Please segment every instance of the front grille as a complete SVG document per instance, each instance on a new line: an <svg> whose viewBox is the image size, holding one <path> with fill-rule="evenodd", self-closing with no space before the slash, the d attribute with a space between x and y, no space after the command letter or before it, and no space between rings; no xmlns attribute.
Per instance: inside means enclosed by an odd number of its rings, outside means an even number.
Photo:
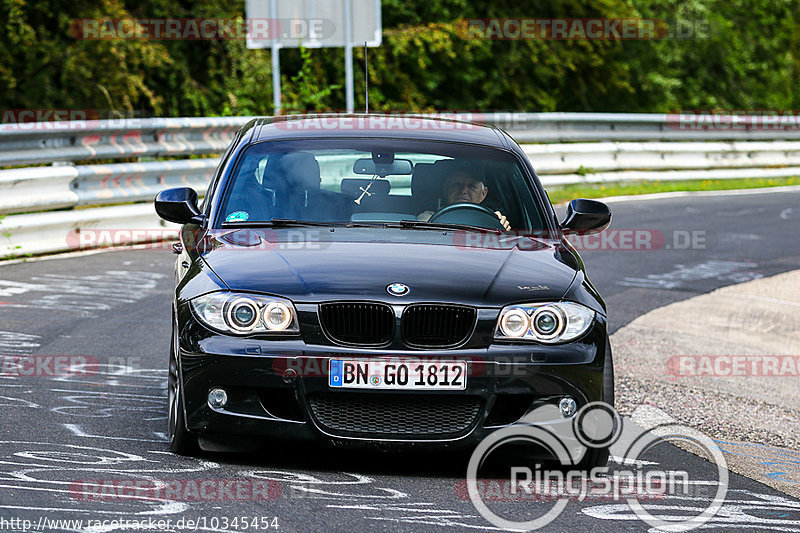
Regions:
<svg viewBox="0 0 800 533"><path fill-rule="evenodd" d="M321 427L327 432L335 435L348 437L419 438L433 438L454 437L464 434L474 426L480 414L483 403L481 397L460 395L410 395L388 394L340 394L313 394L308 399L312 414Z"/></svg>
<svg viewBox="0 0 800 533"><path fill-rule="evenodd" d="M457 345L467 340L474 327L476 318L476 310L470 307L434 304L419 304L409 306L404 312L402 318L402 331L404 340L409 346L426 347L443 347Z"/></svg>
<svg viewBox="0 0 800 533"><path fill-rule="evenodd" d="M330 338L337 342L345 344L366 345L380 345L388 343L392 339L394 328L394 313L391 307L384 304L364 302L340 302L320 304L320 320L323 328Z"/></svg>

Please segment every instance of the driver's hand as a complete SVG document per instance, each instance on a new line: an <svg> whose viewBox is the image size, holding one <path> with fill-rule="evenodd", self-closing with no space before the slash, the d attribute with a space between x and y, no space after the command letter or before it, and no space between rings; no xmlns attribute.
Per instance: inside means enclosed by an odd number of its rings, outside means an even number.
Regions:
<svg viewBox="0 0 800 533"><path fill-rule="evenodd" d="M505 215L504 215L499 211L495 211L495 213L498 217L502 226L503 225L506 231L510 231L511 230L511 226Z"/></svg>

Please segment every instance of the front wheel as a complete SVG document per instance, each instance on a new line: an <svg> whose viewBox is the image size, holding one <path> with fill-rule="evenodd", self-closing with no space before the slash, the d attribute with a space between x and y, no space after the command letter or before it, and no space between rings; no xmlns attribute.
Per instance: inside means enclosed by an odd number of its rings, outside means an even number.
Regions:
<svg viewBox="0 0 800 533"><path fill-rule="evenodd" d="M199 454L199 449L196 436L188 431L185 424L183 394L179 372L176 345L176 332L173 331L173 339L171 343L168 382L168 418L169 422L168 426L169 446L171 451L179 455L192 456Z"/></svg>
<svg viewBox="0 0 800 533"><path fill-rule="evenodd" d="M607 336L606 343L603 376L602 401L612 407L614 406L614 375L612 354L609 340ZM601 447L599 448L588 448L584 456L579 464L579 469L589 471L596 467L605 467L609 458L609 447Z"/></svg>

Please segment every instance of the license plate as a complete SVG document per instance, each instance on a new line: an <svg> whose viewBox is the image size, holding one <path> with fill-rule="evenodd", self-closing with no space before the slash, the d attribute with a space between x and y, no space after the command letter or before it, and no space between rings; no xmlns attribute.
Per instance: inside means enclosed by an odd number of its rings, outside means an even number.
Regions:
<svg viewBox="0 0 800 533"><path fill-rule="evenodd" d="M332 359L329 363L329 386L334 388L387 389L461 390L465 390L466 386L467 363L463 361L452 362L371 360L346 360Z"/></svg>

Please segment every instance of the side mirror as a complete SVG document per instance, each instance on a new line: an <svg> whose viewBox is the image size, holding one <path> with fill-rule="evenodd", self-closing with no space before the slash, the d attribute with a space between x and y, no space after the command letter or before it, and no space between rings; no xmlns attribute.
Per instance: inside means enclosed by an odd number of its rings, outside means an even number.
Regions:
<svg viewBox="0 0 800 533"><path fill-rule="evenodd" d="M159 192L155 198L155 208L156 212L162 219L180 224L194 223L195 224L202 224L204 217L200 212L197 204L198 196L195 190L189 187L181 187L166 190Z"/></svg>
<svg viewBox="0 0 800 533"><path fill-rule="evenodd" d="M562 232L567 233L594 234L604 230L610 225L612 214L610 208L602 202L588 199L575 199L570 202L566 210L566 216L564 220L561 224Z"/></svg>

